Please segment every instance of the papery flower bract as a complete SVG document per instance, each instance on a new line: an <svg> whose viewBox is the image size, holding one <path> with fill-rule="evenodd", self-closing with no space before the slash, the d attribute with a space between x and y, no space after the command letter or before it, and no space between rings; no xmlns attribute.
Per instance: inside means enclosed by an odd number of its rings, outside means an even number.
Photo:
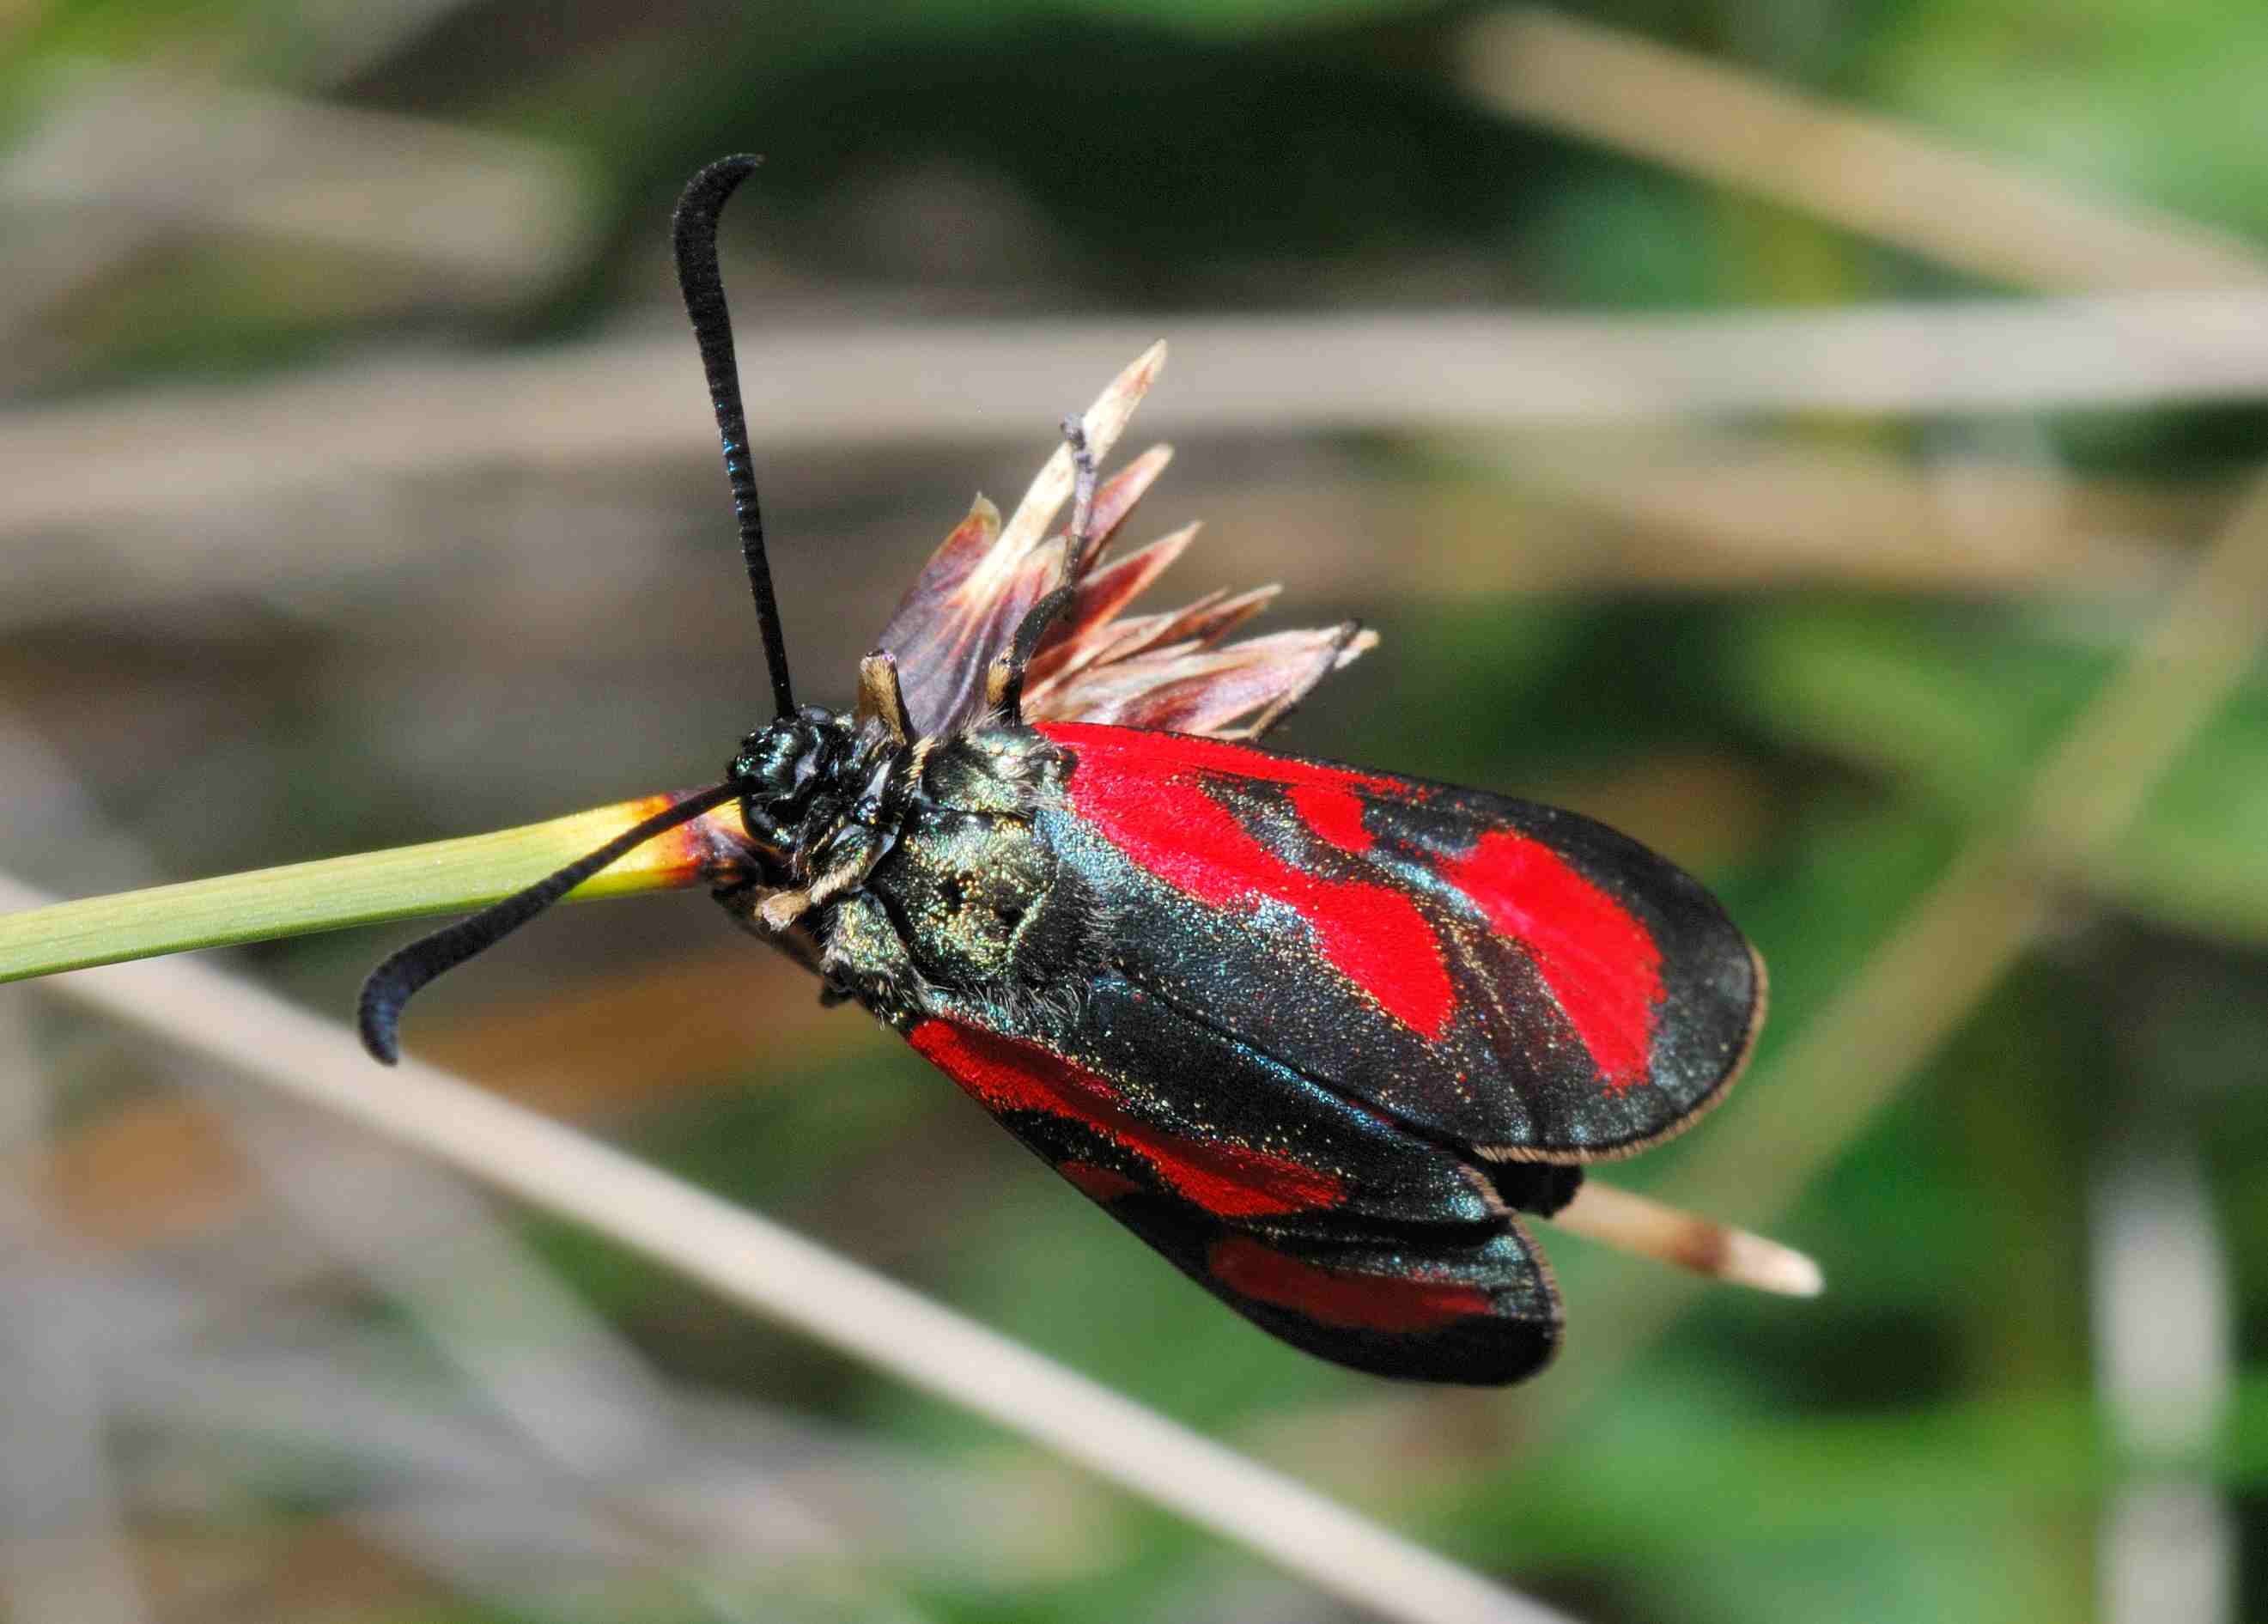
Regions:
<svg viewBox="0 0 2268 1624"><path fill-rule="evenodd" d="M1172 457L1163 445L1145 451L1097 490L1088 543L1079 558L1067 558L1067 536L1051 527L1074 488L1070 448L1057 448L1005 525L993 505L981 496L920 572L875 644L893 657L917 734L947 734L982 716L985 670L1034 603L1067 578L1077 592L1039 645L1027 675L1022 712L1029 721L1089 721L1238 739L1261 733L1326 675L1375 645L1375 636L1351 624L1226 640L1278 592L1273 584L1233 595L1216 591L1175 611L1128 615L1123 611L1190 545L1198 528L1191 524L1130 554L1106 557L1115 535ZM1122 372L1083 417L1086 439L1098 462L1108 454L1162 368L1167 347L1160 342Z"/></svg>

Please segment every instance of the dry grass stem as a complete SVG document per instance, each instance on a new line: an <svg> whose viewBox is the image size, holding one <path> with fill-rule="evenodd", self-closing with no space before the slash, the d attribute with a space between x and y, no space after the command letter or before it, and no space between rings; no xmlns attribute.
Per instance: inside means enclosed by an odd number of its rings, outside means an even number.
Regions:
<svg viewBox="0 0 2268 1624"><path fill-rule="evenodd" d="M1719 414L1998 412L2242 400L2268 395L2268 295L2244 291L1858 306L1830 312L1628 318L1355 313L1329 318L983 323L770 332L747 401L752 441L770 454L888 444L1029 442L1035 402L1077 402L1169 325L1175 339L1175 382L1145 407L1152 430L1171 434L1378 430L1454 431L1659 423ZM502 358L390 359L247 387L166 388L108 400L0 413L0 537L143 524L305 493L362 490L372 481L510 467L579 471L714 454L694 362L674 330Z"/></svg>
<svg viewBox="0 0 2268 1624"><path fill-rule="evenodd" d="M63 345L41 323L53 308L158 245L188 236L240 235L312 245L367 260L366 276L335 278L336 313L359 315L443 293L453 301L519 304L536 295L584 253L592 220L589 191L562 150L530 140L163 72L88 72L57 92L0 164L0 208L14 220L10 274L0 284L0 328L19 349L4 365L12 373L58 363Z"/></svg>
<svg viewBox="0 0 2268 1624"><path fill-rule="evenodd" d="M1536 436L1489 455L1521 489L1615 519L1634 533L1602 559L1594 548L1581 555L1617 583L1756 588L1808 580L1890 590L2127 594L2166 587L2180 557L2170 539L2197 534L2227 505L2225 491L2150 491L2132 483L2078 477L2036 462L1967 455L1917 461L1855 446L1777 442L1756 436L1694 434Z"/></svg>
<svg viewBox="0 0 2268 1624"><path fill-rule="evenodd" d="M1823 1289L1823 1274L1814 1259L1767 1238L1593 1179L1584 1184L1573 1200L1550 1220L1554 1227L1668 1264L1700 1276L1785 1296L1813 1296Z"/></svg>
<svg viewBox="0 0 2268 1624"><path fill-rule="evenodd" d="M1852 111L1684 51L1545 11L1521 9L1484 18L1466 35L1466 85L1488 105L1727 186L1752 192L1956 269L2018 285L2074 292L2198 289L2268 285L2268 266L2250 243L2132 203L2088 196L2070 184L1964 151L1918 126Z"/></svg>

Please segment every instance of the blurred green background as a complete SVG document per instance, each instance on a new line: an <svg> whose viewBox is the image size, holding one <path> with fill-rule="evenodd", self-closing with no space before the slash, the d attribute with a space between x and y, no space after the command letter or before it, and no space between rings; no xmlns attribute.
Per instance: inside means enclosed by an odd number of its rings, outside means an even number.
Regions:
<svg viewBox="0 0 2268 1624"><path fill-rule="evenodd" d="M1627 828L1719 885L1774 971L1773 1022L1751 1080L1695 1134L1609 1177L1767 1231L1820 1258L1830 1291L1809 1303L1688 1288L1656 1266L1560 1240L1567 1349L1542 1380L1505 1394L1407 1391L1307 1361L1227 1314L1054 1180L887 1033L812 994L696 896L567 911L431 994L425 1051L468 1076L583 1120L1587 1620L2268 1619L2268 511L2251 492L2268 437L2268 12L2226 0L1632 0L1537 11L1356 0L767 7L0 0L0 869L70 896L472 831L708 778L765 693L664 227L682 178L725 151L768 155L725 231L764 496L802 689L831 702L917 564L978 489L1011 502L1072 410L1152 336L1176 350L1128 446L1169 435L1180 452L1137 528L1208 521L1173 591L1284 580L1283 625L1359 615L1384 640L1278 735L1289 747L1572 804ZM13 1620L1307 1620L1343 1613L1265 1563L556 1222L534 1220L40 993L0 994L10 1163L0 1357L0 1613ZM352 933L235 955L248 973L338 1014L394 933Z"/></svg>

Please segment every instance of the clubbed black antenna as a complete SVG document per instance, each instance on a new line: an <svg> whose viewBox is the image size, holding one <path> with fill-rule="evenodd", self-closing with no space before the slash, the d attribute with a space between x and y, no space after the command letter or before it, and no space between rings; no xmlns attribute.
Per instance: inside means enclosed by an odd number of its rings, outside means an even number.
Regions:
<svg viewBox="0 0 2268 1624"><path fill-rule="evenodd" d="M383 1064L394 1065L399 1056L398 1024L407 1002L422 987L536 917L567 893L640 845L738 796L739 786L729 781L706 788L646 819L600 847L526 889L404 947L383 961L364 981L358 1004L358 1027L365 1050Z"/></svg>
<svg viewBox="0 0 2268 1624"><path fill-rule="evenodd" d="M703 361L718 425L751 590L756 608L778 715L792 715L794 706L780 619L766 556L757 491L752 470L728 310L721 282L717 249L718 223L725 201L762 160L752 155L734 155L708 165L689 181L681 199L673 223L674 250L681 288Z"/></svg>

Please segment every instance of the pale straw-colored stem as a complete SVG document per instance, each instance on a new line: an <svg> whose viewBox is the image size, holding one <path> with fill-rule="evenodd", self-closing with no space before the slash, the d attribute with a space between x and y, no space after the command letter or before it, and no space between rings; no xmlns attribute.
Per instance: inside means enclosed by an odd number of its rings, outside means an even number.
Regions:
<svg viewBox="0 0 2268 1624"><path fill-rule="evenodd" d="M1481 18L1463 36L1466 86L1487 105L1820 218L1939 262L2020 285L2089 291L2259 287L2268 281L2268 262L2245 240L1963 146L1918 122L1897 121L1789 88L1786 84L1637 35L1539 8L1518 7Z"/></svg>
<svg viewBox="0 0 2268 1624"><path fill-rule="evenodd" d="M1531 430L1540 425L1661 424L1704 414L2030 410L2256 400L2268 386L2268 295L2250 289L2027 299L1875 303L1827 310L1624 315L1363 310L1293 319L1174 319L1176 385L1143 408L1148 428L1166 438L1204 433ZM394 358L245 385L165 388L0 412L0 537L86 531L105 557L130 557L130 582L274 581L274 545L219 524L212 539L186 533L164 557L116 551L109 537L198 513L234 515L305 492L460 471L603 467L715 454L703 399L686 384L685 343L676 336L610 338L502 357ZM1029 440L1029 402L1085 399L1094 379L1155 337L1164 317L802 329L766 335L763 391L747 401L753 439L782 458L803 450ZM10 578L114 606L119 572L90 575L80 562L28 549Z"/></svg>
<svg viewBox="0 0 2268 1624"><path fill-rule="evenodd" d="M1824 1286L1819 1265L1808 1255L1749 1232L1593 1180L1585 1184L1570 1204L1552 1217L1556 1227L1713 1279L1786 1296L1816 1296Z"/></svg>

